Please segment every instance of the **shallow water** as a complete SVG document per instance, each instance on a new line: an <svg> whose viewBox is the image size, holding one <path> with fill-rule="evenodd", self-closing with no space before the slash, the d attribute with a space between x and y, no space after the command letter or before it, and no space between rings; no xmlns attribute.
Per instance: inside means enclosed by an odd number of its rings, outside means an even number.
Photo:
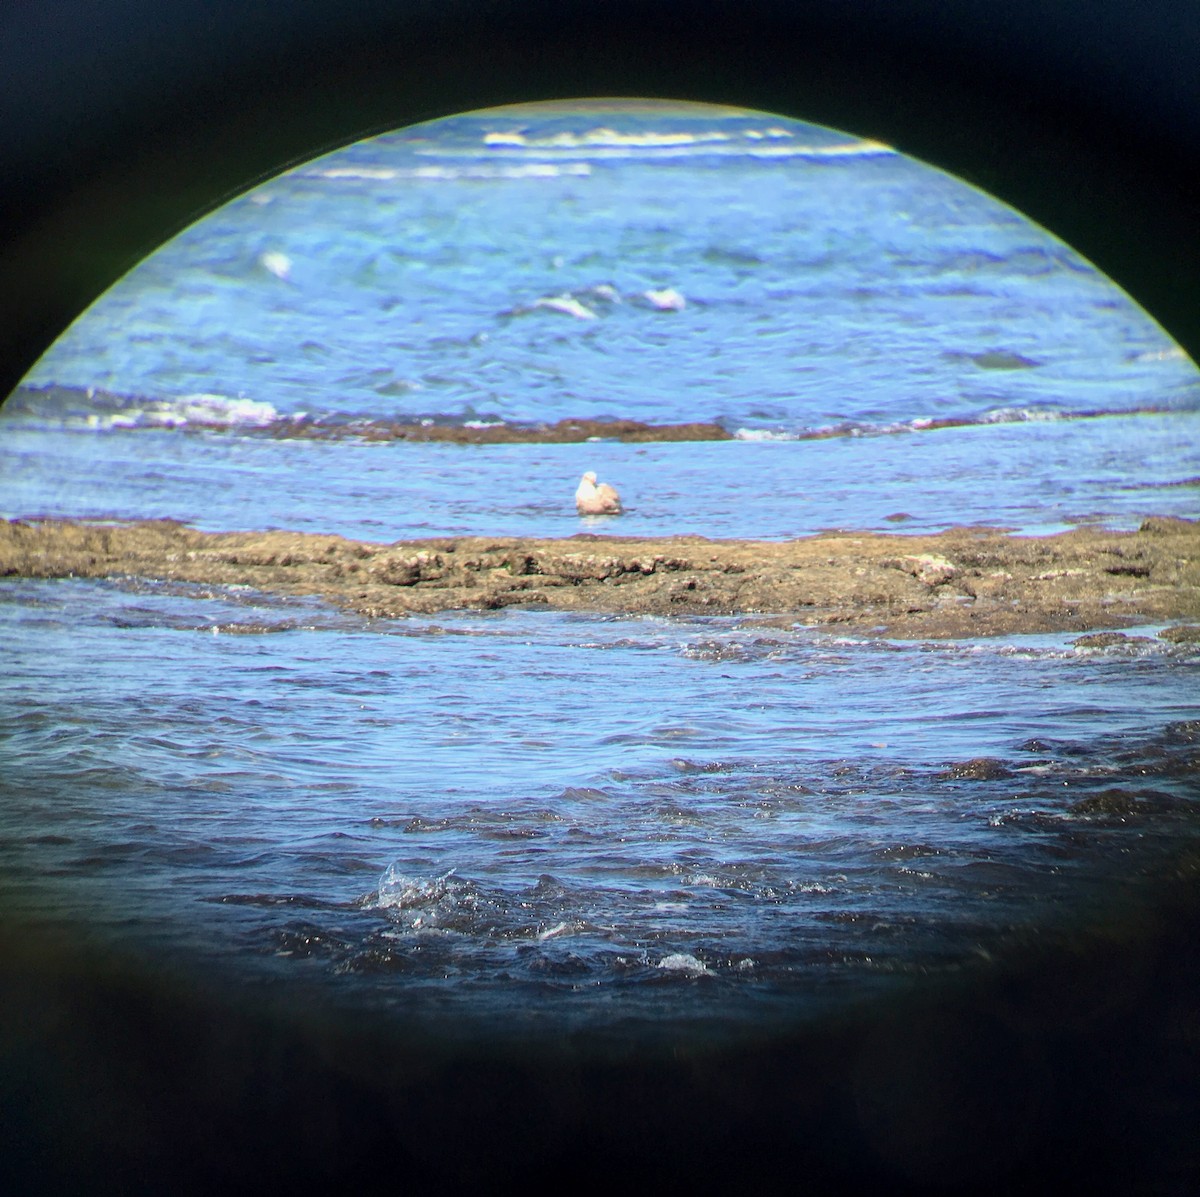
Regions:
<svg viewBox="0 0 1200 1197"><path fill-rule="evenodd" d="M364 444L341 441L277 441L237 435L146 431L85 436L59 430L10 428L3 440L3 496L7 516L63 515L97 519L173 518L210 531L272 527L378 541L449 535L568 536L580 532L637 536L701 535L753 539L782 539L834 528L932 532L963 524L999 526L1030 534L1054 532L1083 523L1134 529L1148 514L1195 516L1200 492L1200 440L1195 437L1198 415L1191 411L1034 424L1029 422L810 441L722 441L631 445L614 442L553 445ZM576 516L571 497L585 468L617 483L627 510L620 519Z"/></svg>
<svg viewBox="0 0 1200 1197"><path fill-rule="evenodd" d="M814 1010L948 973L1026 936L1066 935L1154 888L1196 836L1197 647L1145 637L1098 650L1049 636L932 644L856 640L755 619L609 619L521 610L378 622L243 590L147 582L0 579L0 891L5 909L228 974L233 985L289 981L344 1003L509 1027L738 1024ZM475 117L354 147L241 198L147 261L67 332L6 407L0 432L0 510L6 517L175 518L212 530L277 527L379 540L450 534L789 537L833 527L915 532L982 523L1034 534L1089 522L1128 529L1150 514L1196 515L1200 374L1147 317L1071 252L993 201L881 147L775 118L646 110ZM736 438L699 443L464 446L362 440L353 419L546 420L586 415L721 422ZM587 467L619 485L629 510L618 520L577 518L570 495ZM646 294L670 288L684 302L660 310Z"/></svg>
<svg viewBox="0 0 1200 1197"><path fill-rule="evenodd" d="M1049 636L944 644L860 642L735 619L601 619L522 611L369 624L312 606L185 587L65 581L5 583L4 858L5 904L233 967L247 980L317 972L352 1001L487 1018L502 1010L574 1022L658 1011L667 980L706 984L702 1006L745 1013L824 1005L893 979L931 976L1027 931L1059 931L1105 904L1116 876L1126 894L1151 890L1159 872L1195 833L1197 649L1151 641L1092 651ZM1088 814L1083 799L1121 789L1117 814ZM980 779L962 764L979 756L994 758Z"/></svg>

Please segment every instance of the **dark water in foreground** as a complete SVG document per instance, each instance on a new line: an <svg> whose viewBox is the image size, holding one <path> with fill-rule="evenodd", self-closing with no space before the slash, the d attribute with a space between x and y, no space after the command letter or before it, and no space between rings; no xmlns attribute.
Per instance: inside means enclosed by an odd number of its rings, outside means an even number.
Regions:
<svg viewBox="0 0 1200 1197"><path fill-rule="evenodd" d="M1030 936L1065 935L1112 910L1114 885L1127 901L1148 899L1176 855L1196 841L1197 647L1147 639L1091 650L1048 635L950 644L867 642L733 618L604 620L530 610L370 624L310 604L132 581L5 582L4 776L0 867L6 907L235 971L250 985L284 977L326 986L341 999L431 1016L575 1025L688 1018L789 1016L955 969Z"/></svg>

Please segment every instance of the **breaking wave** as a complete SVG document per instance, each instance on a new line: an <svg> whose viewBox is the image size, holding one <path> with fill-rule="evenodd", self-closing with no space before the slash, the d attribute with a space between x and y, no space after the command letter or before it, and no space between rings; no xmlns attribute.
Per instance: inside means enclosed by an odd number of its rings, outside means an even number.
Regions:
<svg viewBox="0 0 1200 1197"><path fill-rule="evenodd" d="M1153 406L1130 409L1069 410L1046 407L1014 407L1004 406L966 415L939 417L916 417L906 420L887 422L872 422L848 420L830 424L792 429L749 427L738 427L733 430L733 439L749 441L793 441L885 435L1000 424L1035 423L1093 419L1168 412L1170 408Z"/></svg>
<svg viewBox="0 0 1200 1197"><path fill-rule="evenodd" d="M518 130L496 130L485 133L481 141L488 151L502 153L534 153L558 157L623 158L642 156L661 158L719 154L769 158L802 157L819 159L890 155L895 153L891 146L869 139L851 139L829 143L800 141L793 130L774 125L761 128L621 131L602 125L582 132L563 131L537 136Z"/></svg>
<svg viewBox="0 0 1200 1197"><path fill-rule="evenodd" d="M208 393L195 393L173 398L152 398L123 395L97 388L79 388L53 385L45 388L21 387L4 403L5 416L32 419L38 423L95 430L164 429L200 428L214 430L262 430L274 426L283 418L275 407L266 401Z"/></svg>
<svg viewBox="0 0 1200 1197"><path fill-rule="evenodd" d="M287 439L390 441L449 441L462 444L531 443L563 443L596 440L628 441L735 440L750 442L817 440L905 434L978 426L1087 420L1169 412L1171 407L1075 410L1054 407L1002 406L965 414L878 422L850 420L808 426L746 426L736 418L656 424L620 417L568 417L552 422L506 420L498 414L475 411L388 414L376 411L280 412L268 401L211 394L191 394L176 398L125 396L94 388L52 387L20 387L5 404L5 417L39 425L91 431L177 430ZM684 301L674 291L662 291L632 298L668 310ZM539 303L511 314L545 310L552 305Z"/></svg>

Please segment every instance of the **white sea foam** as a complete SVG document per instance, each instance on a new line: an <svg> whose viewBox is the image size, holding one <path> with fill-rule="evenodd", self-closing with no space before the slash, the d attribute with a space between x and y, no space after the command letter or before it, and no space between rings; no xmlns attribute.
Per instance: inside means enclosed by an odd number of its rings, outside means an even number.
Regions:
<svg viewBox="0 0 1200 1197"><path fill-rule="evenodd" d="M768 429L738 428L733 435L735 439L746 441L793 441L799 439L797 434L778 430Z"/></svg>
<svg viewBox="0 0 1200 1197"><path fill-rule="evenodd" d="M615 146L640 148L687 145L730 141L734 134L718 130L708 130L700 132L654 132L622 133L604 125L581 133L561 132L542 137L528 137L518 132L490 132L483 139L485 145L514 148L563 149L591 148L597 146Z"/></svg>
<svg viewBox="0 0 1200 1197"><path fill-rule="evenodd" d="M485 145L520 147L525 147L529 143L524 135L518 132L504 132L494 131L486 134L483 139Z"/></svg>
<svg viewBox="0 0 1200 1197"><path fill-rule="evenodd" d="M712 971L701 961L693 955L682 953L675 953L663 957L658 963L656 967L664 971L680 973L691 976L705 976L712 975Z"/></svg>
<svg viewBox="0 0 1200 1197"><path fill-rule="evenodd" d="M543 297L534 301L531 307L545 309L583 320L593 320L598 319L596 313L573 297L568 295Z"/></svg>
<svg viewBox="0 0 1200 1197"><path fill-rule="evenodd" d="M540 942L566 935L570 935L579 931L582 925L574 922L561 921L553 926L536 932L536 939Z"/></svg>
<svg viewBox="0 0 1200 1197"><path fill-rule="evenodd" d="M653 308L660 311L683 311L686 307L686 300L682 293L673 288L668 288L646 290L641 293L641 297Z"/></svg>
<svg viewBox="0 0 1200 1197"><path fill-rule="evenodd" d="M834 437L859 437L917 432L948 427L1034 422L1049 422L1070 418L1070 414L1051 409L1007 406L993 409L974 417L959 417L940 420L934 417L916 417L903 421L875 424L848 423L807 428L792 432L778 429L738 428L733 434L735 439L747 441L785 441L815 439Z"/></svg>
<svg viewBox="0 0 1200 1197"><path fill-rule="evenodd" d="M897 152L881 143L852 143L841 146L765 145L751 143L727 144L697 144L652 146L600 145L559 150L541 150L536 153L557 158L583 158L593 161L643 159L676 159L702 156L737 157L760 159L839 159L891 155ZM563 163L563 173L571 173Z"/></svg>
<svg viewBox="0 0 1200 1197"><path fill-rule="evenodd" d="M1047 422L1062 419L1062 414L1056 411L1036 408L1006 407L1001 407L984 412L977 421L981 424L1016 423L1021 422Z"/></svg>
<svg viewBox="0 0 1200 1197"><path fill-rule="evenodd" d="M1173 345L1164 348L1142 352L1135 355L1132 360L1139 363L1146 363L1156 361L1189 361L1188 354L1183 348L1177 345Z"/></svg>
<svg viewBox="0 0 1200 1197"><path fill-rule="evenodd" d="M581 154L591 157L629 156L648 152L657 157L720 153L766 158L797 157L829 158L856 157L894 154L892 147L874 140L862 139L826 144L797 143L794 133L776 125L763 129L724 130L619 132L605 125L582 132L559 132L542 137L530 136L517 131L493 131L483 135L483 144L491 150L549 153L556 157Z"/></svg>
<svg viewBox="0 0 1200 1197"><path fill-rule="evenodd" d="M242 397L232 398L210 393L197 393L180 398L173 405L188 422L206 422L237 425L264 426L278 419L278 412L270 402L253 400Z"/></svg>
<svg viewBox="0 0 1200 1197"><path fill-rule="evenodd" d="M405 910L432 905L445 897L450 891L454 869L434 878L413 878L400 873L394 863L385 870L380 879L376 904L378 909Z"/></svg>
<svg viewBox="0 0 1200 1197"><path fill-rule="evenodd" d="M211 428L254 428L267 426L281 419L277 409L268 402L208 393L197 393L170 400L133 402L114 410L83 413L82 422L86 428L101 430L202 427ZM80 418L77 414L64 421L69 424Z"/></svg>
<svg viewBox="0 0 1200 1197"><path fill-rule="evenodd" d="M275 251L261 253L258 260L260 265L268 272L283 281L289 281L292 267L292 261L285 253Z"/></svg>

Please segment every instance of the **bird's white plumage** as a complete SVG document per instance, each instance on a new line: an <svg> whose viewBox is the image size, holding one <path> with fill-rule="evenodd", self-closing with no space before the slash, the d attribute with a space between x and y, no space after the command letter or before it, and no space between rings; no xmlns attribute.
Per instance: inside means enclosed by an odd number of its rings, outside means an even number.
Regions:
<svg viewBox="0 0 1200 1197"><path fill-rule="evenodd" d="M580 515L619 514L622 510L619 494L612 486L606 483L597 483L597 477L594 471L588 471L583 475L575 494L576 507Z"/></svg>

